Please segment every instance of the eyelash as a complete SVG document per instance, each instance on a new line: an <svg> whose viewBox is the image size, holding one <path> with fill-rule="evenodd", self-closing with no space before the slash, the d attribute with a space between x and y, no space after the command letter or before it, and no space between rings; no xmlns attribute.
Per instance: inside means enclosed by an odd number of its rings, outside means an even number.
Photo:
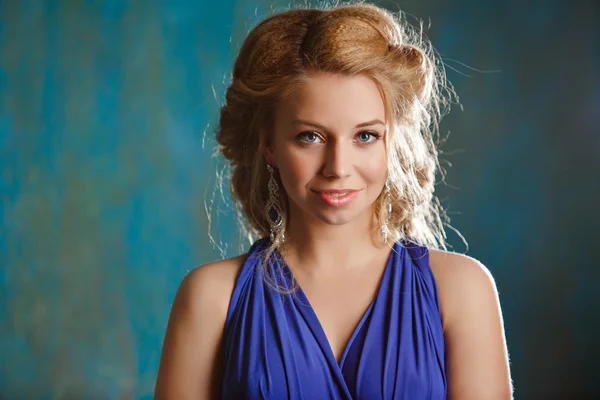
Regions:
<svg viewBox="0 0 600 400"><path fill-rule="evenodd" d="M310 145L315 143L317 142L306 142L302 140L302 138L308 135L313 135L320 138L318 134L313 131L306 131L297 135L295 140L300 143L304 145ZM380 134L374 131L362 131L357 134L357 136L366 133L370 135L370 136L374 138L375 139L369 142L360 142L358 143L366 144L370 144L374 143L381 138Z"/></svg>

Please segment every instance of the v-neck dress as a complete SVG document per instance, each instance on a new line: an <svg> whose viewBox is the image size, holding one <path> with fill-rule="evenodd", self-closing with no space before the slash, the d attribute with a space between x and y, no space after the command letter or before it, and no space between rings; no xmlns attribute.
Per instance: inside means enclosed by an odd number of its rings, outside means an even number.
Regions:
<svg viewBox="0 0 600 400"><path fill-rule="evenodd" d="M261 254L269 244L269 238L254 241L236 280L227 314L222 343L223 373L220 392L223 399L411 399L446 399L446 379L444 357L444 338L436 283L430 268L428 248L401 240L395 243L389 257L375 298L355 328L338 363L316 314L301 287L293 294L283 294L274 290L263 278L264 270L261 264ZM267 260L270 277L280 286L291 288L293 274L277 251Z"/></svg>

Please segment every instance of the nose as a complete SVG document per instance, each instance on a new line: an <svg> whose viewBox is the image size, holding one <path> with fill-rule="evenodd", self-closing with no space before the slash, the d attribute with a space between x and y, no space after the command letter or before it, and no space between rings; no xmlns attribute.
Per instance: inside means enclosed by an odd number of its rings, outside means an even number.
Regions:
<svg viewBox="0 0 600 400"><path fill-rule="evenodd" d="M350 176L352 167L352 148L340 140L328 142L324 156L325 158L323 168L323 175L328 178L344 178Z"/></svg>

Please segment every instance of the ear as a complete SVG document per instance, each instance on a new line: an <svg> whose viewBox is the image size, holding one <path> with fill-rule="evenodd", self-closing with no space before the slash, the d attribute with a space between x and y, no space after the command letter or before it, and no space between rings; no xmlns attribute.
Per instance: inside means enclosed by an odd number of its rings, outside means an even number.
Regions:
<svg viewBox="0 0 600 400"><path fill-rule="evenodd" d="M271 145L267 145L263 147L263 153L267 161L267 163L271 165L272 166L277 167L277 166L274 160L275 160L274 153L272 148Z"/></svg>
<svg viewBox="0 0 600 400"><path fill-rule="evenodd" d="M262 128L261 130L259 130L260 137L265 141L263 148L263 153L265 157L268 164L275 167L277 166L275 161L275 157L272 144L267 138L268 138L266 131L265 132Z"/></svg>

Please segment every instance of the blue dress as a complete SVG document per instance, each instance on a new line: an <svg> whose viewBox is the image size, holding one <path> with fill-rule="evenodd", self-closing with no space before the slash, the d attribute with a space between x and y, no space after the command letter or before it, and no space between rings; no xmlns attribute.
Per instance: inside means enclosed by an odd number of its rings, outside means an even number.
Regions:
<svg viewBox="0 0 600 400"><path fill-rule="evenodd" d="M279 294L264 282L260 254L270 242L267 238L257 240L252 246L237 278L227 314L222 345L223 371L221 394L224 399L412 399L446 399L446 378L444 360L444 339L436 284L429 265L429 254L427 248L403 241L396 242L388 259L377 294L353 332L338 364L320 322L300 287L294 295ZM272 255L268 265L272 276L277 284L291 288L293 274L285 262Z"/></svg>

